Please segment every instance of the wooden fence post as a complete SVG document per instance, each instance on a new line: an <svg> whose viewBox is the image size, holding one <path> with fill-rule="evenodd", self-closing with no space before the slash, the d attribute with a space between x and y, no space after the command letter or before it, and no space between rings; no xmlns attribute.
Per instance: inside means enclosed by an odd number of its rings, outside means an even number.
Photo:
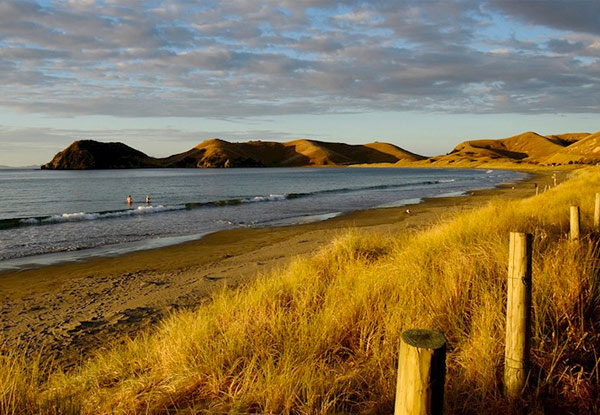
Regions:
<svg viewBox="0 0 600 415"><path fill-rule="evenodd" d="M527 376L530 340L531 307L532 234L510 232L510 238L507 293L506 331L504 378L504 387L506 395L510 398L515 398L520 396L525 387Z"/></svg>
<svg viewBox="0 0 600 415"><path fill-rule="evenodd" d="M397 379L395 407L395 415L442 415L444 405L444 392L446 341L442 333L435 331L418 329L405 331L402 335L402 341L400 346Z"/></svg>
<svg viewBox="0 0 600 415"><path fill-rule="evenodd" d="M578 206L570 206L570 240L575 241L579 239L580 235L580 210Z"/></svg>
<svg viewBox="0 0 600 415"><path fill-rule="evenodd" d="M594 222L594 228L596 231L600 230L600 193L596 193L595 197L595 201Z"/></svg>

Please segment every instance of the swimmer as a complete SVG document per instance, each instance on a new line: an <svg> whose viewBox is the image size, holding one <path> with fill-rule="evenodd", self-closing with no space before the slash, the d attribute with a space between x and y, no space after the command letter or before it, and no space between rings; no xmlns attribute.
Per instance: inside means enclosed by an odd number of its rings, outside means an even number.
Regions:
<svg viewBox="0 0 600 415"><path fill-rule="evenodd" d="M151 202L150 197L147 193L145 201L147 205L148 203L148 206Z"/></svg>
<svg viewBox="0 0 600 415"><path fill-rule="evenodd" d="M130 205L132 204L132 199L131 195L128 195L126 199L127 204Z"/></svg>

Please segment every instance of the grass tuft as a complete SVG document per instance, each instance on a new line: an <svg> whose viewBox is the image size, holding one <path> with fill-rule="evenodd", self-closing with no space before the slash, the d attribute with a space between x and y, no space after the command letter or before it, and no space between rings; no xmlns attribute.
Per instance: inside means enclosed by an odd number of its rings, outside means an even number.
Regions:
<svg viewBox="0 0 600 415"><path fill-rule="evenodd" d="M449 341L445 406L448 414L503 414L511 410L523 413L598 413L600 409L599 367L600 333L600 297L597 236L590 228L594 191L600 188L600 170L591 168L546 193L519 201L494 201L484 208L463 213L418 232L386 237L352 230L312 257L293 261L286 269L258 279L239 290L224 290L196 310L177 312L160 324L158 328L94 358L68 374L44 370L40 361L26 361L12 353L0 359L1 400L6 413L54 413L117 414L235 412L289 413L376 413L393 411L398 347L402 330L418 327L442 330ZM530 389L522 401L511 407L502 394L502 382L508 243L509 231L533 232L533 308ZM581 206L584 238L578 243L567 241L569 205Z"/></svg>

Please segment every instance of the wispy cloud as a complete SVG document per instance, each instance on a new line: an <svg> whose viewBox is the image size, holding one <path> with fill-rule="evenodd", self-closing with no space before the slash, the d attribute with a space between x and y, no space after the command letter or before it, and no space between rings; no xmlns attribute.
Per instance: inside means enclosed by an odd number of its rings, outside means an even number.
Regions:
<svg viewBox="0 0 600 415"><path fill-rule="evenodd" d="M408 110L479 113L597 112L600 108L600 63L599 8L594 1L581 1L574 7L572 1L522 2L491 0L484 2L458 1L329 1L321 0L272 2L264 0L192 2L180 0L147 7L136 1L57 1L53 2L7 1L0 3L0 106L15 111L65 116L104 115L123 117L145 117L164 116L230 118L292 114L316 114L359 111ZM494 23L495 16L552 29L542 40L529 30L516 39L513 27L504 30Z"/></svg>

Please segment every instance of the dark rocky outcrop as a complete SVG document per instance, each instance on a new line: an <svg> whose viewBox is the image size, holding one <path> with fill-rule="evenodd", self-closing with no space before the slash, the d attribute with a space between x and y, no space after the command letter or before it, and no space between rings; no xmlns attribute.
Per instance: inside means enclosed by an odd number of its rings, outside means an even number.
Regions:
<svg viewBox="0 0 600 415"><path fill-rule="evenodd" d="M104 143L91 140L76 141L64 150L59 153L48 163L40 167L43 169L67 169L71 170L94 169L144 168L160 167L160 161L147 155L124 144L116 142Z"/></svg>

